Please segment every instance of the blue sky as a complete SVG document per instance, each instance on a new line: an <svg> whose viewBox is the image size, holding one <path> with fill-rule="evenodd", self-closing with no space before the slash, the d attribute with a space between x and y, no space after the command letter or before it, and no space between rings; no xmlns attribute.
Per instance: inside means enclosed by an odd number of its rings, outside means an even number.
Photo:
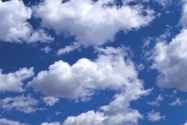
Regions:
<svg viewBox="0 0 187 125"><path fill-rule="evenodd" d="M172 125L187 125L187 97L187 71L187 0L182 0L177 1L171 0L43 0L39 1L35 0L0 0L0 108L0 125Z"/></svg>

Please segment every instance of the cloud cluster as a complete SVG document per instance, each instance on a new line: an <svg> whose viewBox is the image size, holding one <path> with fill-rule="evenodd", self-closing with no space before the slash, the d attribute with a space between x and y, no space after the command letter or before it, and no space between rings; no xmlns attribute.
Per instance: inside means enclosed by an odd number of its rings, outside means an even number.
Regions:
<svg viewBox="0 0 187 125"><path fill-rule="evenodd" d="M40 41L45 42L53 40L50 36L46 34L44 30L41 29L35 30L33 28L29 23L27 20L31 18L32 11L31 8L25 6L22 0L12 0L4 2L3 2L0 0L0 18L1 16L0 27L1 31L0 32L0 41L13 42L18 42L20 43L24 41L29 43L31 42L35 42Z"/></svg>
<svg viewBox="0 0 187 125"><path fill-rule="evenodd" d="M13 72L5 74L2 73L2 70L0 70L0 92L8 91L11 92L22 92L24 90L22 86L23 86L23 81L26 80L34 75L34 73L33 68L21 68L20 70Z"/></svg>
<svg viewBox="0 0 187 125"><path fill-rule="evenodd" d="M47 28L51 28L55 30L57 34L63 33L71 35L76 37L76 39L84 45L100 45L108 41L112 41L114 38L116 33L121 30L127 31L133 29L137 29L141 27L149 24L153 19L153 13L154 13L151 9L143 7L143 6L140 2L135 5L130 5L129 3L135 0L123 1L123 5L118 7L115 3L115 0L101 0L94 2L91 0L72 0L64 2L60 0L45 0L33 7L34 13L35 18L41 18L42 22L40 23Z"/></svg>
<svg viewBox="0 0 187 125"><path fill-rule="evenodd" d="M114 100L109 103L108 105L102 106L101 106L99 111L94 111L92 110L81 114L77 116L71 116L66 119L63 124L64 125L78 125L82 124L91 125L119 125L124 124L133 125L138 124L138 120L141 119L143 119L143 116L137 111L139 110L135 110L130 107L130 103L132 100L136 100L142 96L142 95L146 95L150 92L147 90L146 92L143 88L142 83L138 81L134 81L134 82L130 84L125 88L124 88L123 92L119 93L114 96Z"/></svg>
<svg viewBox="0 0 187 125"><path fill-rule="evenodd" d="M137 124L139 119L144 117L136 110L130 109L130 102L139 98L143 95L147 95L149 92L149 90L144 90L142 82L137 77L137 71L136 71L133 63L128 56L126 48L123 47L119 48L108 47L104 49L102 48L96 48L98 55L97 59L91 60L84 58L78 60L75 64L71 65L63 61L56 62L49 67L49 70L39 72L37 76L29 83L29 86L33 87L35 91L40 91L47 95L51 96L55 96L65 98L73 99L77 101L85 101L91 98L95 91L107 89L119 91L121 93L115 93L114 100L110 102L110 104L103 106L101 106L99 111L94 111L92 110L81 114L77 116L71 116L66 119L63 124L66 125L78 125L82 124L93 125L101 125L105 124L110 125L116 125L124 123L132 124Z"/></svg>

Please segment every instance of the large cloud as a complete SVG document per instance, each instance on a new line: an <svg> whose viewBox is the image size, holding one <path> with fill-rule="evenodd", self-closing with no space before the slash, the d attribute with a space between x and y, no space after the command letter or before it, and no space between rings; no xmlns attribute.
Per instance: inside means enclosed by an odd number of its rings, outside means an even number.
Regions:
<svg viewBox="0 0 187 125"><path fill-rule="evenodd" d="M31 8L25 6L22 0L12 0L4 2L3 2L0 0L0 19L1 17L0 26L0 30L1 28L0 35L0 41L15 42L24 42L22 41L29 42L43 41L42 42L50 41L53 39L45 33L44 30L41 29L37 30L33 30L32 26L29 24L27 20L31 18L31 14L32 14Z"/></svg>
<svg viewBox="0 0 187 125"><path fill-rule="evenodd" d="M92 110L85 113L83 113L77 116L71 116L66 119L63 124L64 125L78 125L82 124L91 125L119 125L124 124L133 125L138 124L138 120L143 118L143 116L137 111L139 110L135 110L130 107L130 102L133 100L137 100L140 96L148 94L149 91L145 91L143 88L142 83L138 81L134 81L134 82L129 84L126 88L122 88L125 89L120 93L119 93L114 96L114 100L110 102L110 104L103 106L101 106L99 111L94 111Z"/></svg>
<svg viewBox="0 0 187 125"><path fill-rule="evenodd" d="M18 71L5 74L2 73L2 70L0 70L0 92L8 91L13 92L22 92L23 90L22 85L23 87L23 81L26 80L34 75L33 68L23 68L19 70Z"/></svg>
<svg viewBox="0 0 187 125"><path fill-rule="evenodd" d="M183 29L175 38L173 38L171 42L167 44L163 42L158 42L156 46L155 47L153 68L154 68L158 70L160 74L158 77L157 82L158 86L168 88L176 88L183 91L187 91L187 77L186 79L187 73L186 71L187 67L187 48L186 50L187 42L187 29Z"/></svg>
<svg viewBox="0 0 187 125"><path fill-rule="evenodd" d="M79 41L85 45L91 45L89 44L99 45L114 39L115 35L118 31L123 30L127 31L133 29L137 29L141 27L149 24L149 22L153 20L153 11L147 8L147 9L143 7L140 2L138 4L131 6L129 3L137 0L124 1L121 7L116 5L114 0L101 0L94 2L91 0L72 0L62 3L62 0L43 0L40 4L33 7L35 17L42 19L42 25L48 28L53 28L57 33L65 32L66 34L75 35Z"/></svg>
<svg viewBox="0 0 187 125"><path fill-rule="evenodd" d="M98 54L98 58L92 61L84 58L77 61L75 64L71 65L65 62L61 61L56 62L49 67L49 70L42 71L28 84L36 90L45 93L46 95L62 97L78 100L86 101L86 100L90 99L96 90L106 89L117 90L113 100L107 105L101 106L99 111L94 111L92 110L81 114L77 116L71 116L66 119L63 124L66 125L78 125L82 124L91 125L101 125L108 124L106 125L133 124L137 124L139 119L144 118L137 110L131 109L130 104L131 100L136 100L142 96L148 94L149 90L144 90L142 83L137 77L137 72L132 61L130 60L124 47L116 49L112 47L107 47L106 49L100 48L97 49Z"/></svg>
<svg viewBox="0 0 187 125"><path fill-rule="evenodd" d="M98 49L98 54L99 52L98 58L93 61L85 58L79 59L75 64L71 65L61 60L56 62L49 67L49 70L39 72L38 75L28 84L37 91L41 91L47 95L52 96L63 97L72 99L85 101L93 95L95 90L102 89L107 89L119 90L119 89L127 86L135 80L137 79L137 73L132 62L128 58L128 57L124 48L120 48L116 49L111 47L106 48L108 49ZM125 56L128 60L123 60Z"/></svg>
<svg viewBox="0 0 187 125"><path fill-rule="evenodd" d="M137 111L139 110L135 110L130 107L130 103L132 100L136 100L141 97L141 96L146 95L149 93L149 90L144 90L141 82L140 81L136 81L136 82L129 84L121 93L115 94L114 98L115 99L108 104L109 105L101 106L99 109L99 111L95 111L91 110L87 112L81 114L77 116L70 116L61 124L59 122L55 122L59 124L57 125L119 125L124 124L133 125L138 124L138 120L141 119L143 119L143 116ZM156 114L156 117L159 117L158 114ZM54 123L50 123L48 124L52 124ZM47 122L46 125L48 125Z"/></svg>

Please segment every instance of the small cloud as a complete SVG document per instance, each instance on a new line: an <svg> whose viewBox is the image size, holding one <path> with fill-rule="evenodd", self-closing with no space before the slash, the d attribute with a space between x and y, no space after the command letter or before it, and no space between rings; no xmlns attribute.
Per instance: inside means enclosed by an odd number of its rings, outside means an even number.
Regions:
<svg viewBox="0 0 187 125"><path fill-rule="evenodd" d="M164 99L162 95L158 95L158 97L154 100L156 101L148 102L148 105L155 106L160 106L161 101L163 101L163 99Z"/></svg>
<svg viewBox="0 0 187 125"><path fill-rule="evenodd" d="M180 106L184 104L185 102L185 101L179 98L177 98L177 99L169 104L171 106Z"/></svg>
<svg viewBox="0 0 187 125"><path fill-rule="evenodd" d="M49 97L45 97L44 96L43 101L47 104L45 105L52 106L59 101L59 99L51 96L47 96Z"/></svg>
<svg viewBox="0 0 187 125"><path fill-rule="evenodd" d="M155 2L156 2L164 8L165 8L171 5L172 4L172 0L155 0Z"/></svg>
<svg viewBox="0 0 187 125"><path fill-rule="evenodd" d="M55 112L56 117L57 116L61 114L61 112Z"/></svg>
<svg viewBox="0 0 187 125"><path fill-rule="evenodd" d="M64 47L64 48L58 50L57 53L58 57L60 55L63 55L71 52L75 50L80 48L80 44L79 44L75 42L72 44L72 45Z"/></svg>
<svg viewBox="0 0 187 125"><path fill-rule="evenodd" d="M41 50L46 53L47 53L51 52L51 48L48 46L45 47L41 49Z"/></svg>
<svg viewBox="0 0 187 125"><path fill-rule="evenodd" d="M35 112L37 110L36 105L38 105L38 100L34 99L35 98L30 97L30 95L26 97L25 96L9 97L8 97L4 99L0 100L0 107L5 110L15 110L23 112L27 114Z"/></svg>
<svg viewBox="0 0 187 125"><path fill-rule="evenodd" d="M165 115L161 116L160 113L161 112L155 112L153 109L151 112L147 113L147 117L149 121L158 121L165 120L166 116Z"/></svg>
<svg viewBox="0 0 187 125"><path fill-rule="evenodd" d="M19 121L15 121L8 119L4 118L0 118L0 125L30 125L25 123L20 123Z"/></svg>

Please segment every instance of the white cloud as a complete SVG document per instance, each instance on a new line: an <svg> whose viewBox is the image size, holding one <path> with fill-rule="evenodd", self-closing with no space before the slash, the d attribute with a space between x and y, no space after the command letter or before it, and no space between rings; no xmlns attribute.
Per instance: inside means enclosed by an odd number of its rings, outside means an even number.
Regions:
<svg viewBox="0 0 187 125"><path fill-rule="evenodd" d="M51 96L47 96L49 97L45 97L44 96L43 101L47 104L45 105L52 106L59 101L59 99Z"/></svg>
<svg viewBox="0 0 187 125"><path fill-rule="evenodd" d="M187 74L186 70L187 66L187 48L186 50L187 42L187 29L183 29L175 38L173 38L171 42L167 44L163 42L158 42L155 47L154 49L153 60L154 60L152 68L153 68L158 70L160 74L157 79L157 84L159 87L168 88L176 88L183 91L187 91L187 77L186 79Z"/></svg>
<svg viewBox="0 0 187 125"><path fill-rule="evenodd" d="M187 121L186 123L183 124L186 125L187 125Z"/></svg>
<svg viewBox="0 0 187 125"><path fill-rule="evenodd" d="M160 106L161 101L163 101L163 99L162 95L158 95L158 97L154 100L156 101L148 102L148 105L155 106Z"/></svg>
<svg viewBox="0 0 187 125"><path fill-rule="evenodd" d="M39 102L35 99L29 96L25 97L26 96L18 96L16 97L8 97L4 99L0 100L0 107L5 110L15 110L23 112L28 114L29 113L35 112L37 109L35 107L38 103Z"/></svg>
<svg viewBox="0 0 187 125"><path fill-rule="evenodd" d="M29 42L33 42L40 41L44 42L53 40L53 38L52 38L44 32L45 31L41 29L37 30L33 30L32 26L26 21L31 18L32 11L31 8L25 6L22 0L12 0L4 2L3 2L0 0L0 19L1 17L0 26L1 31L0 34L0 39L1 41L12 42L24 42L22 41Z"/></svg>
<svg viewBox="0 0 187 125"><path fill-rule="evenodd" d="M141 119L143 119L143 116L136 110L130 108L130 101L135 100L137 100L140 96L148 94L149 91L147 91L143 90L142 85L139 81L139 83L134 82L136 83L133 83L127 87L126 87L122 93L117 94L114 96L114 100L110 102L110 104L103 106L101 106L99 111L96 111L96 112L92 110L85 113L83 113L77 116L71 116L66 119L63 124L64 125L78 125L82 124L91 125L119 125L124 124L133 125L138 124L138 120Z"/></svg>
<svg viewBox="0 0 187 125"><path fill-rule="evenodd" d="M182 0L183 2L182 3L183 7L181 21L180 19L180 24L185 27L187 26L187 1L186 0Z"/></svg>
<svg viewBox="0 0 187 125"><path fill-rule="evenodd" d="M174 106L180 106L184 104L185 102L185 101L179 98L177 98L177 99L169 104L169 105Z"/></svg>
<svg viewBox="0 0 187 125"><path fill-rule="evenodd" d="M64 125L78 125L82 124L91 125L102 125L104 120L106 119L106 118L103 113L98 112L94 112L92 109L91 111L89 111L85 113L83 113L76 117L70 116L72 117L68 117L64 123Z"/></svg>
<svg viewBox="0 0 187 125"><path fill-rule="evenodd" d="M131 1L123 1L124 5L120 7L115 5L114 0L101 0L94 2L91 0L71 0L64 3L60 0L45 0L39 4L33 7L34 13L34 17L42 19L42 25L47 28L51 28L55 30L57 34L60 34L61 32L75 36L79 42L86 46L87 45L100 45L106 42L111 41L114 39L116 33L121 30L127 31L140 28L140 27L148 25L153 19L153 11L148 8L144 8L139 1L135 6L128 5ZM107 6L108 3L114 4L111 6Z"/></svg>
<svg viewBox="0 0 187 125"><path fill-rule="evenodd" d="M55 122L47 123L49 122L45 122L40 125L61 125L60 122Z"/></svg>
<svg viewBox="0 0 187 125"><path fill-rule="evenodd" d="M149 121L158 121L165 120L166 116L165 115L163 116L160 115L160 112L155 112L153 109L151 112L147 113L147 117Z"/></svg>
<svg viewBox="0 0 187 125"><path fill-rule="evenodd" d="M170 5L171 5L172 1L173 0L155 0L155 2L156 2L161 5L161 6L166 7Z"/></svg>
<svg viewBox="0 0 187 125"><path fill-rule="evenodd" d="M57 55L62 55L73 51L77 49L79 49L80 46L81 45L75 42L72 44L72 45L64 47L65 48L60 49L57 51Z"/></svg>
<svg viewBox="0 0 187 125"><path fill-rule="evenodd" d="M51 48L48 46L45 47L41 49L41 50L46 53L47 53L51 52Z"/></svg>
<svg viewBox="0 0 187 125"><path fill-rule="evenodd" d="M137 79L137 72L135 69L134 65L130 59L129 59L125 48L120 48L116 49L112 47L109 47L105 49L99 49L97 50L99 54L97 59L93 61L85 58L79 59L75 64L71 65L61 60L56 62L50 66L49 65L49 70L42 71L38 73L38 75L28 84L32 87L37 91L40 91L49 96L55 96L64 98L67 98L84 101L88 100L94 93L94 91L102 89L109 89L118 90L129 85L132 82ZM128 58L125 61L124 58Z"/></svg>
<svg viewBox="0 0 187 125"><path fill-rule="evenodd" d="M4 118L0 118L0 125L29 125L25 123L20 123L19 121L15 121Z"/></svg>
<svg viewBox="0 0 187 125"><path fill-rule="evenodd" d="M23 87L23 81L26 80L34 75L33 68L23 68L19 70L18 71L5 74L2 73L2 70L0 70L0 92L8 91L13 92L22 92L23 90L22 85Z"/></svg>
<svg viewBox="0 0 187 125"><path fill-rule="evenodd" d="M150 90L144 90L143 87L142 81L137 78L137 72L132 61L128 57L126 48L123 47L119 48L108 47L105 49L101 48L97 48L98 58L93 61L84 58L77 61L75 64L71 65L62 61L56 62L49 67L49 70L41 71L29 84L29 86L33 87L35 90L40 91L47 95L69 98L71 99L85 101L91 98L95 91L103 89L118 90L115 92L121 92L114 95L114 100L107 105L101 106L99 111L94 111L92 110L81 114L77 116L71 116L66 119L63 124L66 125L78 125L82 124L91 125L100 125L106 124L117 125L122 123L131 125L132 124L137 124L139 119L142 119L143 117L138 111L130 108L130 102L139 98L143 95L147 95Z"/></svg>

